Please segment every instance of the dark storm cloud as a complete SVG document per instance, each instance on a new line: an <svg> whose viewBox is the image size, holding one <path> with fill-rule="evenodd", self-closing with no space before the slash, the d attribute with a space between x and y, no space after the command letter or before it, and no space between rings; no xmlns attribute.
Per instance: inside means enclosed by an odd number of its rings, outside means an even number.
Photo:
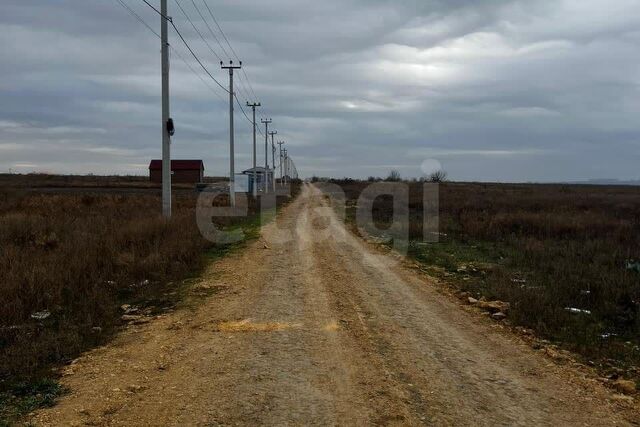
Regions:
<svg viewBox="0 0 640 427"><path fill-rule="evenodd" d="M640 3L636 1L559 0L414 1L362 0L293 1L208 0L246 68L254 88L281 137L286 140L302 174L353 176L384 175L393 167L408 176L420 176L423 163L427 169L440 162L452 178L482 180L562 180L604 177L637 178L640 155L640 61L636 58L640 34ZM6 1L0 18L2 66L0 86L0 170L111 173L144 173L149 159L160 155L159 132L160 99L159 40L112 0ZM173 144L174 158L204 158L210 175L228 172L228 115L225 94L210 81L211 91L172 53L172 114L179 128ZM173 1L169 0L172 17L218 80L226 85L227 77ZM237 110L237 151L240 168L250 164L250 125ZM124 0L157 29L160 19L139 0ZM189 0L179 0L204 35L210 34ZM173 34L172 46L197 69L189 55ZM239 98L251 97L251 89L240 79ZM205 12L203 0L194 0Z"/></svg>

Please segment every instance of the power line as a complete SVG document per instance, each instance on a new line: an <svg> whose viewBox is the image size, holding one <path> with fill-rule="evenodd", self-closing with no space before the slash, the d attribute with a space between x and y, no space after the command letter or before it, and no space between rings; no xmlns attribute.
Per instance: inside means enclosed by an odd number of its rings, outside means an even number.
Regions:
<svg viewBox="0 0 640 427"><path fill-rule="evenodd" d="M235 93L234 94L234 98L236 101L245 118L247 119L249 123L253 124L253 122L246 113L243 107L241 102L238 99ZM259 131L260 131L259 127L258 130ZM262 134L261 131L260 133Z"/></svg>
<svg viewBox="0 0 640 427"><path fill-rule="evenodd" d="M207 0L202 0L206 7L214 23L231 51L235 55L235 59L239 61L240 59L220 25L212 11L211 7L209 5ZM247 73L244 68L241 71L245 78L249 87L250 91L253 96L253 100L256 101L259 99L256 95ZM221 43L220 43L218 38L214 36L214 37L223 51L227 56L230 56ZM239 79L239 88L242 87L242 81L243 80ZM246 100L249 101L249 97L245 93ZM242 89L246 92L249 92L244 88Z"/></svg>
<svg viewBox="0 0 640 427"><path fill-rule="evenodd" d="M166 20L170 22L171 20L170 18L166 16L154 6L147 1L148 0L144 0L142 1L146 4L158 14Z"/></svg>
<svg viewBox="0 0 640 427"><path fill-rule="evenodd" d="M248 84L252 94L257 100L257 98L253 89L253 87L251 83L245 70L243 68L242 71Z"/></svg>
<svg viewBox="0 0 640 427"><path fill-rule="evenodd" d="M148 6L164 19L170 23L187 49L205 72L227 95L230 91L224 87L209 71L195 53L171 18L163 14L155 7L146 0L141 0ZM159 37L161 37L144 20L121 0L116 0L129 11L142 23L151 31ZM202 0L209 11L217 27L220 31L233 53L238 58L237 54L231 45L214 16L206 1ZM204 82L206 81L197 73L180 54L176 49L171 48L190 69L197 76ZM234 92L233 96L248 122L252 123L238 99ZM247 76L246 72L243 72L247 81L256 100L255 93ZM222 99L218 93L214 91L209 85L205 83L213 93ZM178 5L189 20L188 16L180 6L178 0L175 0ZM258 129L259 133L264 136L259 126ZM197 32L202 36L194 26Z"/></svg>
<svg viewBox="0 0 640 427"><path fill-rule="evenodd" d="M142 0L146 4L164 19L171 24L181 40L187 48L191 54L198 63L211 79L221 88L227 93L229 92L209 71L198 57L182 35L178 28L171 18L164 15L146 0Z"/></svg>
<svg viewBox="0 0 640 427"><path fill-rule="evenodd" d="M176 3L179 9L205 44L210 51L218 60L223 61L222 57L221 57L209 43L203 35L199 30L193 21L182 6L179 0L175 0ZM228 55L225 50L195 2L194 0L190 0L195 9L198 14L220 47L222 48L223 52ZM243 90L246 94L246 90L243 85L241 80L238 80L238 89L241 93ZM250 97L243 95L248 102L249 98Z"/></svg>
<svg viewBox="0 0 640 427"><path fill-rule="evenodd" d="M215 95L220 99L224 101L220 94L202 77L184 57L177 49L170 45L170 50L178 56L178 57L203 84ZM116 0L124 9L134 17L159 39L161 39L161 36L146 21L136 12L122 0Z"/></svg>
<svg viewBox="0 0 640 427"><path fill-rule="evenodd" d="M121 0L115 0L124 8L141 23L157 37L161 39L161 35L156 31L147 23L145 22L143 18L132 9L125 3Z"/></svg>
<svg viewBox="0 0 640 427"><path fill-rule="evenodd" d="M207 21L204 17L195 3L195 1L191 0L192 3L205 23L205 24L209 30L214 39L227 57L231 60L231 57L227 52L224 47L220 42L218 38L215 34L215 33L210 26ZM203 0L203 1L205 5L209 11L210 14L213 18L213 15L206 2Z"/></svg>
<svg viewBox="0 0 640 427"><path fill-rule="evenodd" d="M222 59L218 54L210 45L195 25L182 6L178 0L175 0L175 2L182 13L206 45L213 54L215 56L216 56L219 61L222 61Z"/></svg>
<svg viewBox="0 0 640 427"><path fill-rule="evenodd" d="M239 60L239 58L237 54L234 50L220 26L206 0L203 0L204 3L209 12L209 13L218 29L222 35L226 42L229 47L237 59ZM221 46L223 50L227 56L230 56L226 51L222 45Z"/></svg>

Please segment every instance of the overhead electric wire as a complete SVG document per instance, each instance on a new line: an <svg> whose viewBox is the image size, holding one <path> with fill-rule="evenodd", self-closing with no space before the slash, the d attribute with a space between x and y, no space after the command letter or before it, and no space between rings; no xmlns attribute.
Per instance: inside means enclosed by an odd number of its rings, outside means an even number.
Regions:
<svg viewBox="0 0 640 427"><path fill-rule="evenodd" d="M194 0L191 0L191 2L205 24L209 30L209 31L218 45L226 56L230 59L231 59L231 57L227 52L224 47L220 42L218 38L205 18L196 4ZM204 5L208 7L206 3Z"/></svg>
<svg viewBox="0 0 640 427"><path fill-rule="evenodd" d="M161 39L161 35L156 31L147 23L145 22L143 18L132 9L125 3L121 0L115 0L124 8L141 23L157 37Z"/></svg>
<svg viewBox="0 0 640 427"><path fill-rule="evenodd" d="M206 45L209 50L218 60L222 62L223 60L222 58L209 43L206 39L202 33L197 27L189 15L183 7L179 0L175 0L176 4L184 16L202 40ZM198 14L203 20L205 24L211 33L222 49L226 55L226 52L215 35L215 34L199 9L193 0L191 2L196 10ZM246 93L246 89L240 84L237 86L239 91L243 91ZM245 94L241 94L248 102L249 97Z"/></svg>
<svg viewBox="0 0 640 427"><path fill-rule="evenodd" d="M181 61L188 67L195 76L199 78L208 89L221 100L225 102L224 98L200 75L184 57L177 49L170 45L171 51L176 54ZM161 39L161 35L156 32L141 16L130 7L122 0L116 0L122 7L134 17L158 38Z"/></svg>
<svg viewBox="0 0 640 427"><path fill-rule="evenodd" d="M236 57L237 58L239 57L238 56L230 45L227 38L226 37L223 32L206 0L202 0L216 26L226 41L229 46ZM231 58L231 56L225 49L219 41L217 37L216 38L216 39L221 48L225 54L226 55L230 58Z"/></svg>
<svg viewBox="0 0 640 427"><path fill-rule="evenodd" d="M205 72L225 93L229 94L229 90L222 85L209 71L193 50L171 18L163 14L147 0L141 0L150 8L168 22L170 23L185 46L196 61ZM206 0L202 0L206 7L214 22L230 49L239 61L239 58L212 12ZM134 11L121 0L116 0L139 21L158 37L162 37ZM220 95L210 86L206 82L180 54L178 50L171 48L192 72L202 80L213 93L224 101ZM181 6L178 0L175 0L182 12L215 56L221 58L211 47ZM253 122L246 113L235 92L233 96L244 116L251 125ZM245 70L242 69L244 76L256 101L257 97ZM214 37L226 55L228 54L215 35ZM255 126L262 137L265 137L259 126ZM193 1L191 0L201 17L204 18ZM210 27L205 21L205 23L210 30L214 34Z"/></svg>
<svg viewBox="0 0 640 427"><path fill-rule="evenodd" d="M193 28L203 41L211 52L213 53L213 55L217 57L219 61L222 61L222 59L215 50L214 50L195 25L178 0L175 0L175 2L182 13L191 25Z"/></svg>
<svg viewBox="0 0 640 427"><path fill-rule="evenodd" d="M207 0L202 0L206 7L214 23L231 51L237 60L239 61L239 57L230 42L214 15L209 5ZM254 101L258 101L258 98L248 77L246 70L242 67L242 73L248 85ZM228 53L217 37L214 37L223 51L226 55L230 57ZM247 101L249 100L249 96L247 96ZM242 78L238 81L242 82ZM244 91L248 92L245 88ZM191 0L192 2L195 0Z"/></svg>
<svg viewBox="0 0 640 427"><path fill-rule="evenodd" d="M242 71L248 84L252 94L257 100L257 97L253 89L253 87L244 68L243 67Z"/></svg>
<svg viewBox="0 0 640 427"><path fill-rule="evenodd" d="M242 104L237 97L235 93L234 94L234 100L235 98L237 104L242 112L244 116L251 125L253 125L253 120L248 116L243 107ZM260 126L259 125L258 127L256 123L256 128L260 135L264 137L264 135L261 130Z"/></svg>
<svg viewBox="0 0 640 427"><path fill-rule="evenodd" d="M222 89L227 93L229 92L209 71L198 57L182 35L178 28L171 18L164 15L156 8L152 5L146 0L141 0L146 4L164 19L168 21L172 26L178 35L191 54L198 63L210 78Z"/></svg>

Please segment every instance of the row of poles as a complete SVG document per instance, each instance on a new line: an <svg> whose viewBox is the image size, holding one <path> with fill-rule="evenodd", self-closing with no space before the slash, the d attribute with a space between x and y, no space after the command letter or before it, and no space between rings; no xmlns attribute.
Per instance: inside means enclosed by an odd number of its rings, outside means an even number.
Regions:
<svg viewBox="0 0 640 427"><path fill-rule="evenodd" d="M174 131L173 122L170 116L169 85L169 60L168 19L167 0L161 0L161 55L162 77L162 209L164 218L170 218L172 214L171 161L171 137ZM234 98L234 70L242 69L242 62L236 65L231 60L228 65L220 63L222 69L228 70L229 74L230 161L229 190L231 207L235 207L236 203L235 192L235 161ZM265 165L262 192L276 191L275 173L276 169L275 158L275 136L278 131L268 131L273 119L262 119L261 121L265 126ZM253 119L252 123L253 131L253 196L257 196L257 137L256 108L261 107L261 102L247 102L247 106L253 109ZM284 141L279 141L280 179L282 185L286 185L291 173L295 168L292 163L287 150L282 148ZM268 155L268 139L270 135L271 137L273 171L269 170ZM269 180L273 184L270 191L269 187ZM270 173L272 178L268 180Z"/></svg>

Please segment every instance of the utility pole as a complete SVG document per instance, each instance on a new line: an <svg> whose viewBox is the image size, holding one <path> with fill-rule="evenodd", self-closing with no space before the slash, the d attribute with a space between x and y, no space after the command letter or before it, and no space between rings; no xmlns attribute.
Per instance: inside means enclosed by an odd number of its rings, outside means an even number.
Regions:
<svg viewBox="0 0 640 427"><path fill-rule="evenodd" d="M274 136L279 132L275 131L268 132L270 133L268 134L271 135L272 143L272 147L274 144ZM273 181L275 178L275 164L273 164L273 168L272 179ZM265 158L267 155L267 146L265 146ZM274 190L275 192L275 187Z"/></svg>
<svg viewBox="0 0 640 427"><path fill-rule="evenodd" d="M233 77L235 69L241 69L242 65L241 60L239 66L234 66L232 61L226 67L221 60L221 68L229 70L230 83L229 88L230 110L230 181L229 185L230 197L230 203L232 207L235 207L235 165L234 142L234 94Z"/></svg>
<svg viewBox="0 0 640 427"><path fill-rule="evenodd" d="M257 195L257 164L256 139L256 107L260 107L262 103L257 102L251 103L247 102L247 106L252 108L253 114L253 123L252 121L253 127L253 174L252 193L255 198Z"/></svg>
<svg viewBox="0 0 640 427"><path fill-rule="evenodd" d="M264 192L267 193L268 189L267 184L268 162L267 150L268 140L269 131L268 130L268 126L272 123L272 119L262 119L261 122L265 124L265 171L263 187L264 188Z"/></svg>
<svg viewBox="0 0 640 427"><path fill-rule="evenodd" d="M162 210L164 218L168 219L172 216L171 171L171 159L170 150L171 138L169 126L170 120L169 81L169 53L167 11L167 0L161 0L161 52L162 96Z"/></svg>
<svg viewBox="0 0 640 427"><path fill-rule="evenodd" d="M272 140L272 164L273 168L272 181L272 189L275 194L276 190L276 181L275 177L276 173L275 154L276 148L275 150L275 145L273 139Z"/></svg>
<svg viewBox="0 0 640 427"><path fill-rule="evenodd" d="M288 178L287 179L288 173L287 167L288 163L288 158L287 149L284 149L284 167L285 173L284 178L285 184L287 184Z"/></svg>
<svg viewBox="0 0 640 427"><path fill-rule="evenodd" d="M282 145L286 142L282 141L280 141L278 142L279 148L279 156L280 170L281 186L283 186L283 163L282 165L283 159L283 152Z"/></svg>

